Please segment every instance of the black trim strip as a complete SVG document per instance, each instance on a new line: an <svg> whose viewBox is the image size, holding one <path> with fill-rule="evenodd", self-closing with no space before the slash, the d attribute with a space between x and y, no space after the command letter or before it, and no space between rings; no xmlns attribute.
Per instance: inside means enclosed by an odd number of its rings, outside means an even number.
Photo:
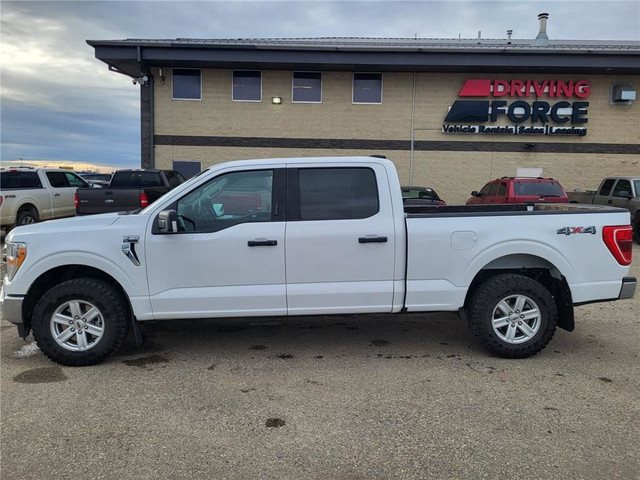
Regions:
<svg viewBox="0 0 640 480"><path fill-rule="evenodd" d="M267 148L353 150L365 150L384 151L389 150L410 151L410 140L331 139L264 137L228 137L206 136L154 135L155 145L181 146ZM439 141L414 141L414 147L415 151L463 151L496 152L577 153L582 154L640 154L640 144L586 143L531 143L534 139L527 137L526 142L456 141L447 140Z"/></svg>

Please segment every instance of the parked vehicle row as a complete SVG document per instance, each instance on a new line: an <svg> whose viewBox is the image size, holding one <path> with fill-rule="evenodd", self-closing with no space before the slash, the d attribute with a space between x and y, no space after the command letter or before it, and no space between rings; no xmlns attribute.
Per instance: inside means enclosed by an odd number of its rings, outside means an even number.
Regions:
<svg viewBox="0 0 640 480"><path fill-rule="evenodd" d="M608 177L603 179L597 191L585 191L587 192L575 191L569 193L569 202L574 203L595 204L615 206L629 210L634 233L634 239L640 244L640 177Z"/></svg>
<svg viewBox="0 0 640 480"><path fill-rule="evenodd" d="M552 178L531 178L504 177L488 182L479 192L475 191L471 192L471 197L466 203L467 205L480 204L536 203L543 202L560 203L564 203L568 202L567 194L558 181Z"/></svg>
<svg viewBox="0 0 640 480"><path fill-rule="evenodd" d="M74 194L78 188L88 188L88 183L73 172L58 169L46 168L16 167L18 168L0 169L0 223L2 228L31 224L39 221L72 216L76 215Z"/></svg>
<svg viewBox="0 0 640 480"><path fill-rule="evenodd" d="M178 172L171 170L147 169L124 169L115 171L108 185L104 188L97 189L87 188L79 188L76 193L76 215L83 215L114 212L129 211L145 208L169 191L184 182L185 178Z"/></svg>
<svg viewBox="0 0 640 480"><path fill-rule="evenodd" d="M140 321L178 319L452 311L466 321L482 346L494 354L514 359L535 355L549 343L558 327L571 331L575 328L574 305L630 298L635 294L636 279L628 276L632 256L631 233L627 211L603 206L566 204L437 206L404 204L395 165L387 159L367 157L328 157L322 158L260 159L218 164L172 190L147 208L129 215L109 214L73 218L13 229L6 237L6 271L0 296L4 317L16 325L22 338L32 330L39 347L50 359L65 365L94 365L119 349L129 328L141 342Z"/></svg>

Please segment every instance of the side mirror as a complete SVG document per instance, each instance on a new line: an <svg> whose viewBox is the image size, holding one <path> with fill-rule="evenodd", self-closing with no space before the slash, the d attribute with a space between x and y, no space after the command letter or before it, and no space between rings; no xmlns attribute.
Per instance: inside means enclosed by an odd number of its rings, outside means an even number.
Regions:
<svg viewBox="0 0 640 480"><path fill-rule="evenodd" d="M157 228L160 233L175 233L178 231L178 227L177 214L176 210L164 210L159 213L156 219L156 224Z"/></svg>
<svg viewBox="0 0 640 480"><path fill-rule="evenodd" d="M621 198L630 199L632 198L631 193L632 192L626 191L620 191L617 196L617 197Z"/></svg>
<svg viewBox="0 0 640 480"><path fill-rule="evenodd" d="M474 190L474 191L471 192L471 196L478 197L480 196L479 192Z"/></svg>

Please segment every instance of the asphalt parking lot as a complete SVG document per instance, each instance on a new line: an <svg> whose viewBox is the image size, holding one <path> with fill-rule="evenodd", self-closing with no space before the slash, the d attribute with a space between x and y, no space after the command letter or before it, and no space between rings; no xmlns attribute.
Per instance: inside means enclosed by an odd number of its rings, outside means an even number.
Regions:
<svg viewBox="0 0 640 480"><path fill-rule="evenodd" d="M79 368L62 367L49 361L34 347L32 338L22 341L10 323L0 322L1 396L1 479L28 479L397 479L640 479L640 294L633 300L578 307L576 332L558 331L547 349L526 361L494 358L480 349L469 331L454 314L392 315L154 322L147 325L148 344L138 348L130 337L118 355L98 366ZM634 245L633 275L640 278L640 245Z"/></svg>

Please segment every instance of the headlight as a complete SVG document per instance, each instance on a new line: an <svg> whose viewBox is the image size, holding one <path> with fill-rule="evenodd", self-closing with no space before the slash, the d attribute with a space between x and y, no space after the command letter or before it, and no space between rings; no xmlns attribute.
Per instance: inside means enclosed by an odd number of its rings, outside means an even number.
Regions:
<svg viewBox="0 0 640 480"><path fill-rule="evenodd" d="M10 242L6 242L2 252L2 260L6 267L6 275L8 280L11 281L21 266L23 264L27 254L27 248L25 243L17 242L16 243Z"/></svg>

